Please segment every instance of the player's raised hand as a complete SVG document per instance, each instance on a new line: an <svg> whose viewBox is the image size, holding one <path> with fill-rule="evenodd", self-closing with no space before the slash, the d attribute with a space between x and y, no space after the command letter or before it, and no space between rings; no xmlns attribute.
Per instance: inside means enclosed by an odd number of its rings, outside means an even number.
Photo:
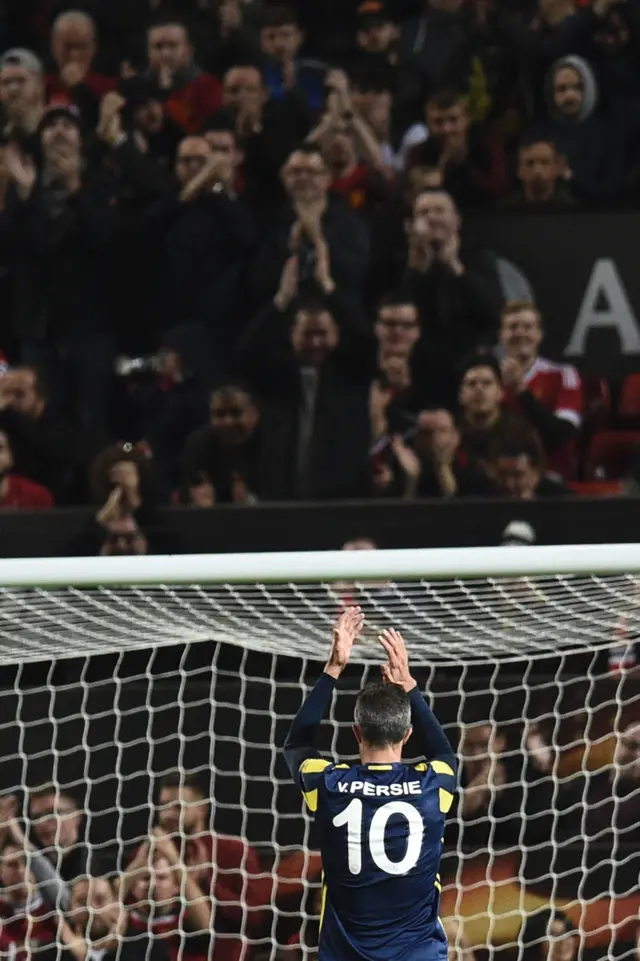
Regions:
<svg viewBox="0 0 640 961"><path fill-rule="evenodd" d="M359 607L349 607L340 616L333 630L333 640L329 658L324 672L335 678L339 677L349 660L354 642L358 639L364 625L364 615Z"/></svg>
<svg viewBox="0 0 640 961"><path fill-rule="evenodd" d="M388 660L381 668L384 681L401 687L408 693L418 684L410 673L408 655L402 635L394 629L385 629L378 638L387 654Z"/></svg>

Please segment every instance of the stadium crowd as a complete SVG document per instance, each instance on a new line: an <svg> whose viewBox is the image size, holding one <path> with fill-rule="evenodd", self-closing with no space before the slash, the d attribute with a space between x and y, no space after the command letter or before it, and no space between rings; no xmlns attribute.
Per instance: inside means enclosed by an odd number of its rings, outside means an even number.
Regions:
<svg viewBox="0 0 640 961"><path fill-rule="evenodd" d="M552 211L637 202L636 147L640 131L639 10L637 0L487 2L483 0L369 0L290 5L244 0L93 2L74 10L56 0L3 5L1 70L0 241L3 371L0 381L0 506L25 509L95 502L105 553L153 551L144 530L148 516L163 502L205 507L279 500L498 495L522 499L565 496L604 470L585 463L585 445L602 398L574 369L544 358L544 319L533 305L527 283L510 264L465 237L465 218L480 210Z"/></svg>

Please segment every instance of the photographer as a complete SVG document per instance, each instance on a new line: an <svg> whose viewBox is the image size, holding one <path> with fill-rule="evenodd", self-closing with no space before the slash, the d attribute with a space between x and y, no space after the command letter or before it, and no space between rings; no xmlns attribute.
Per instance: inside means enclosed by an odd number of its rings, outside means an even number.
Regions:
<svg viewBox="0 0 640 961"><path fill-rule="evenodd" d="M156 553L160 548L158 509L160 502L160 485L152 464L128 443L122 443L105 448L94 460L91 471L91 490L93 502L100 505L95 518L101 530L98 553L105 555Z"/></svg>

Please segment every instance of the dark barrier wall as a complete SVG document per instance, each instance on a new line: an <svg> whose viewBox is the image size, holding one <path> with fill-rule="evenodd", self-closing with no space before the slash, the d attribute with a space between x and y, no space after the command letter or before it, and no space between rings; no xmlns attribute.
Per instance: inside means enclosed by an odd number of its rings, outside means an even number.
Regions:
<svg viewBox="0 0 640 961"><path fill-rule="evenodd" d="M470 239L509 261L524 274L542 311L546 329L544 353L553 359L574 363L582 369L603 375L614 375L624 370L637 369L640 362L640 273L637 268L638 218L635 214L584 214L572 212L568 214L498 216L465 220L465 229Z"/></svg>
<svg viewBox="0 0 640 961"><path fill-rule="evenodd" d="M428 501L410 504L359 502L330 505L295 505L243 507L220 507L213 510L174 509L160 513L158 533L170 536L165 540L176 553L217 553L284 550L321 550L338 548L349 538L371 536L381 548L493 545L499 543L505 526L514 519L530 521L540 544L634 542L640 539L640 501L633 499L593 500L573 499L565 500L526 502L465 500L456 502ZM0 517L0 554L5 557L74 556L98 552L92 511L82 509L50 512L1 512Z"/></svg>

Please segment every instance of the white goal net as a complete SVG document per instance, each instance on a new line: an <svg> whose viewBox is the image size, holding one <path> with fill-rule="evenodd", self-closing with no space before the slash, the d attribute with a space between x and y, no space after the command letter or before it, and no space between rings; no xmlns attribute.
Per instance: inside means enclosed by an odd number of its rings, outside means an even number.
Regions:
<svg viewBox="0 0 640 961"><path fill-rule="evenodd" d="M395 625L406 638L416 676L461 758L462 784L448 824L442 870L441 912L454 957L566 961L633 955L638 934L640 850L640 667L635 664L640 627L640 546L626 545L571 548L517 548L164 558L159 557L0 561L0 724L3 774L0 795L0 957L98 961L113 956L160 961L240 961L312 957L317 945L320 865L309 820L284 765L281 750L291 719L322 668L334 620L346 603L359 603L369 625L322 729L320 750L352 760L356 748L350 732L354 695L368 678L378 676L380 628Z"/></svg>

